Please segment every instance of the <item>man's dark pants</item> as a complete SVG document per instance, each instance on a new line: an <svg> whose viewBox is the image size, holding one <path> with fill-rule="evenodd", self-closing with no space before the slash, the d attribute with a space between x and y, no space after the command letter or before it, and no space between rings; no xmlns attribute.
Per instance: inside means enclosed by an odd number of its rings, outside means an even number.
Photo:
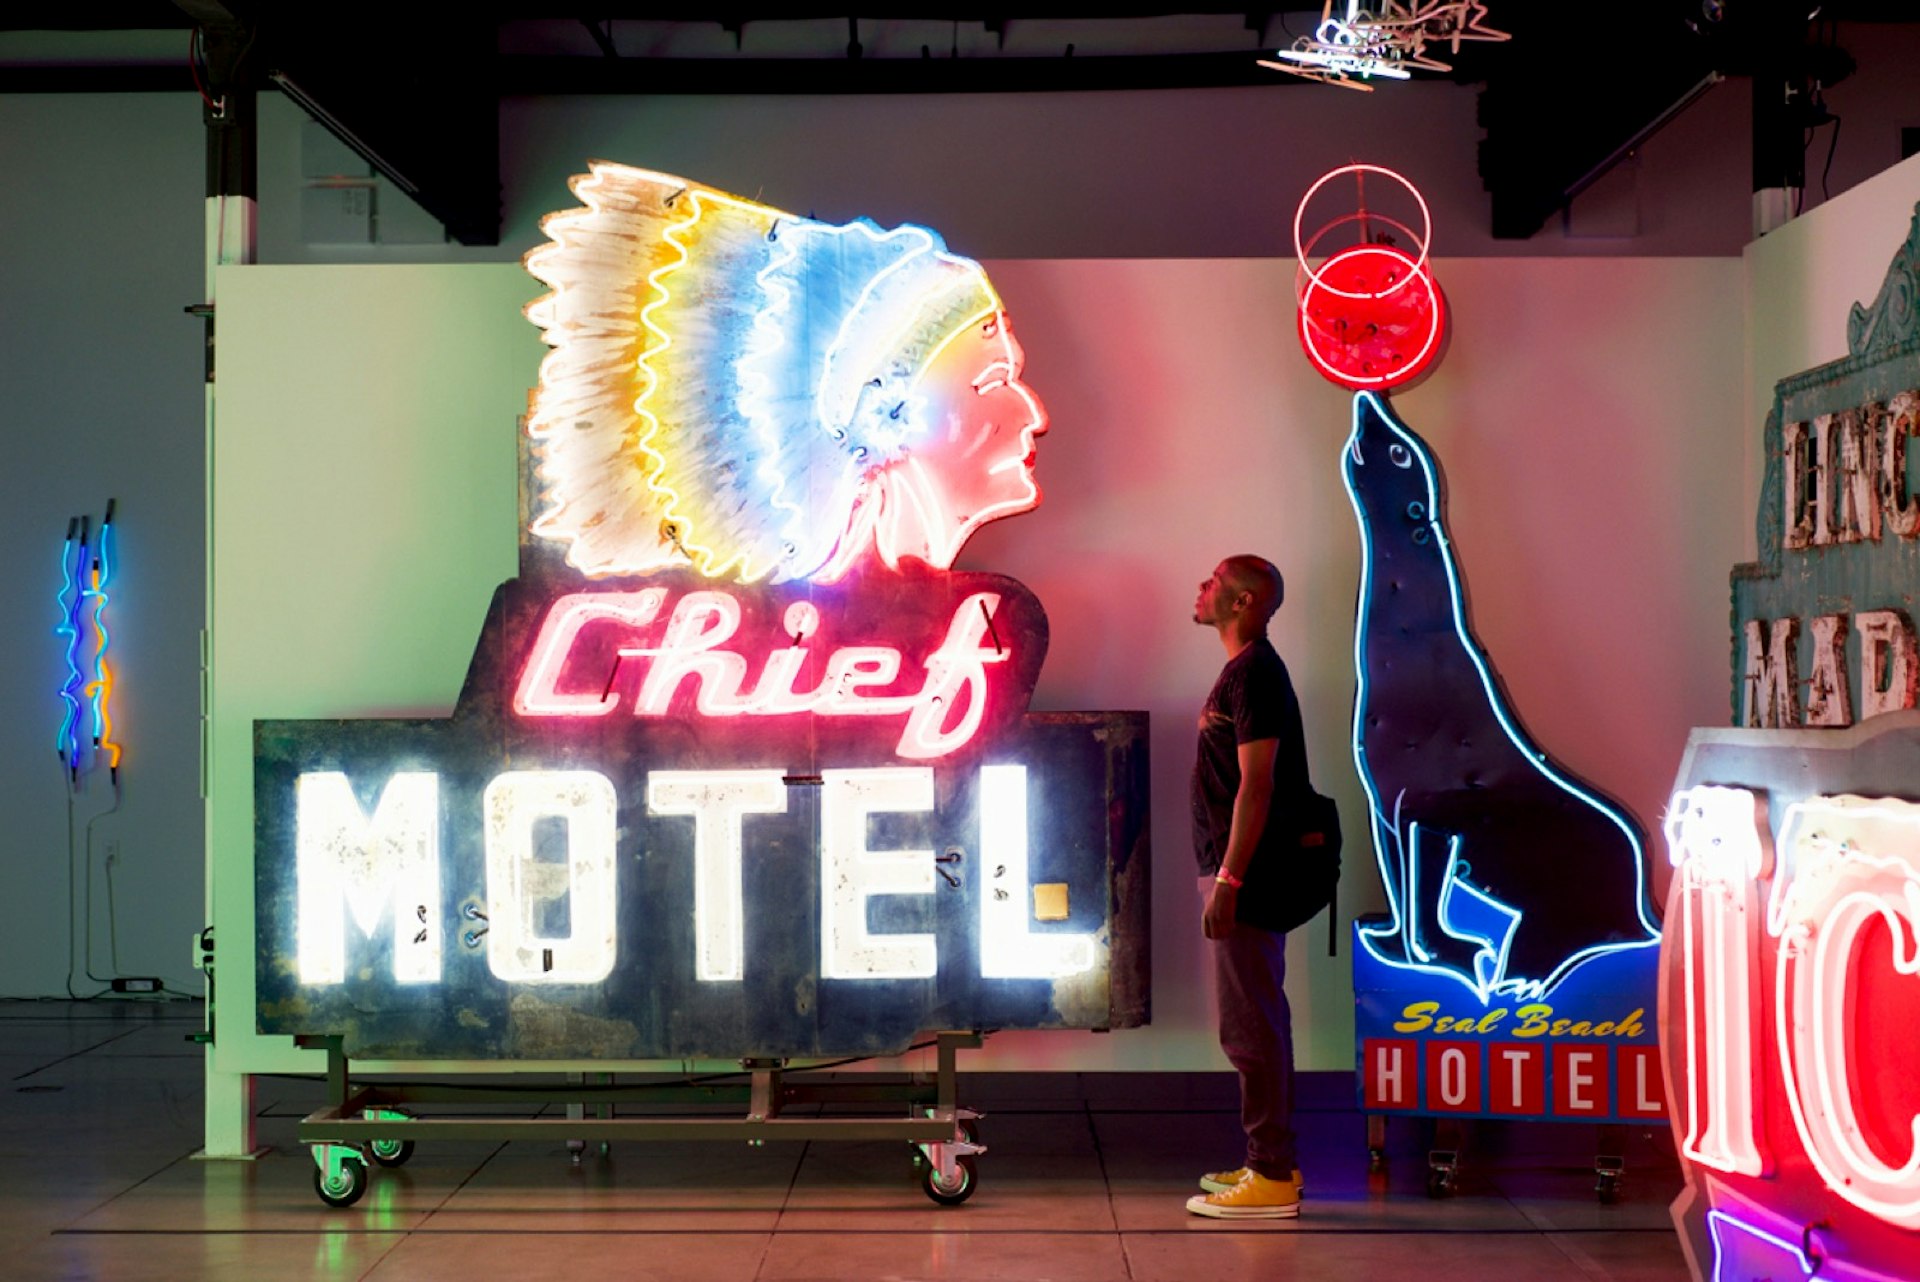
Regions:
<svg viewBox="0 0 1920 1282"><path fill-rule="evenodd" d="M1283 987L1285 972L1285 936L1238 924L1225 940L1208 941L1213 953L1221 1048L1240 1076L1242 1125L1247 1136L1246 1165L1267 1178L1288 1179L1298 1165L1292 1119L1294 1064L1290 1009ZM1212 878L1202 881L1203 895L1211 891Z"/></svg>

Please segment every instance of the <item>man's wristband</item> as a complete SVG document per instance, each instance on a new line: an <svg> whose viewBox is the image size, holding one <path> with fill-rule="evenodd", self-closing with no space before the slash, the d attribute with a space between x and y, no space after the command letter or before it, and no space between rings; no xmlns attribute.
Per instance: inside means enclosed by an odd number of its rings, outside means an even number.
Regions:
<svg viewBox="0 0 1920 1282"><path fill-rule="evenodd" d="M1214 879L1216 883L1225 885L1235 890L1240 889L1243 885L1242 879L1229 873L1223 868L1217 872Z"/></svg>

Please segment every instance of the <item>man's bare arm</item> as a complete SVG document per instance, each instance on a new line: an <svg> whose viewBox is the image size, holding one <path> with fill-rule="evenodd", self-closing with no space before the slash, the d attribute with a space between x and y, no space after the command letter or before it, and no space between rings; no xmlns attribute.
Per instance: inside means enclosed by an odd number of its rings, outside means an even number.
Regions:
<svg viewBox="0 0 1920 1282"><path fill-rule="evenodd" d="M1264 739L1238 744L1240 783L1234 799L1229 837L1220 872L1237 881L1244 878L1264 828L1274 792L1274 768L1278 739ZM1238 890L1229 884L1216 881L1203 917L1203 931L1207 939L1224 938L1233 928Z"/></svg>

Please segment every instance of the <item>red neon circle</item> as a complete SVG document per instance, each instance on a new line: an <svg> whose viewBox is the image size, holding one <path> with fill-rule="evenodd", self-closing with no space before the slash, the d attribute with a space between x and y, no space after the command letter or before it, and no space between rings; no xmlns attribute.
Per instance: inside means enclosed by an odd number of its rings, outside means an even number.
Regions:
<svg viewBox="0 0 1920 1282"><path fill-rule="evenodd" d="M1364 183L1366 174L1377 174L1404 188L1419 210L1421 226L1416 229L1394 219L1384 219L1410 237L1419 247L1418 261L1412 264L1416 270L1427 275L1428 248L1431 240L1431 215L1424 199L1414 184L1395 171L1371 164L1354 163L1331 170L1312 185L1297 206L1293 226L1293 236L1296 259L1304 273L1315 283L1327 287L1320 278L1327 265L1316 271L1309 265L1312 247L1336 226L1357 220L1363 224L1367 218ZM1348 173L1355 177L1361 204L1360 210L1336 220L1316 233L1311 240L1303 242L1302 231L1307 207L1317 193L1331 181Z"/></svg>
<svg viewBox="0 0 1920 1282"><path fill-rule="evenodd" d="M1438 357L1444 326L1445 300L1424 263L1389 245L1368 244L1351 247L1327 260L1309 279L1299 300L1298 327L1303 349L1325 377L1351 390L1375 390L1402 385L1420 376Z"/></svg>

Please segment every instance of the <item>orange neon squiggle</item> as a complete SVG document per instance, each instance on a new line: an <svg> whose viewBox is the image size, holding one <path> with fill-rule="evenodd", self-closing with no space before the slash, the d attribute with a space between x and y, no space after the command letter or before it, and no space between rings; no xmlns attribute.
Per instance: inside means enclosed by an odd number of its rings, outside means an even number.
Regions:
<svg viewBox="0 0 1920 1282"><path fill-rule="evenodd" d="M84 694L91 699L98 691L99 697L97 706L102 728L98 746L108 754L109 770L117 769L121 761L122 747L112 739L112 719L110 709L110 701L113 688L112 667L102 659L100 663L101 678L85 687Z"/></svg>
<svg viewBox="0 0 1920 1282"><path fill-rule="evenodd" d="M112 737L112 719L110 705L114 682L111 668L104 656L106 631L101 617L105 607L101 568L97 562L90 572L92 589L90 594L96 598L93 622L97 645L96 662L100 677L95 681L87 684L83 690L84 697L94 700L99 727L96 746L107 753L109 770L117 772L122 756L122 748ZM103 553L108 545L110 525L103 525L101 537Z"/></svg>
<svg viewBox="0 0 1920 1282"><path fill-rule="evenodd" d="M660 431L660 421L647 404L659 389L660 377L652 362L673 347L672 336L654 322L652 314L669 303L672 296L663 279L688 263L691 255L689 248L678 235L698 223L703 211L699 193L690 193L689 202L692 212L684 221L666 227L662 239L680 254L678 259L649 271L647 281L655 296L639 313L639 323L658 337L658 343L642 350L637 364L643 385L633 407L647 426L635 445L653 464L645 479L649 490L666 497L663 520L679 527L679 547L692 560L701 560L703 573L709 573L714 552L695 541L689 519L677 509L681 501L679 493L660 479L666 468L666 457L653 448L653 441Z"/></svg>

